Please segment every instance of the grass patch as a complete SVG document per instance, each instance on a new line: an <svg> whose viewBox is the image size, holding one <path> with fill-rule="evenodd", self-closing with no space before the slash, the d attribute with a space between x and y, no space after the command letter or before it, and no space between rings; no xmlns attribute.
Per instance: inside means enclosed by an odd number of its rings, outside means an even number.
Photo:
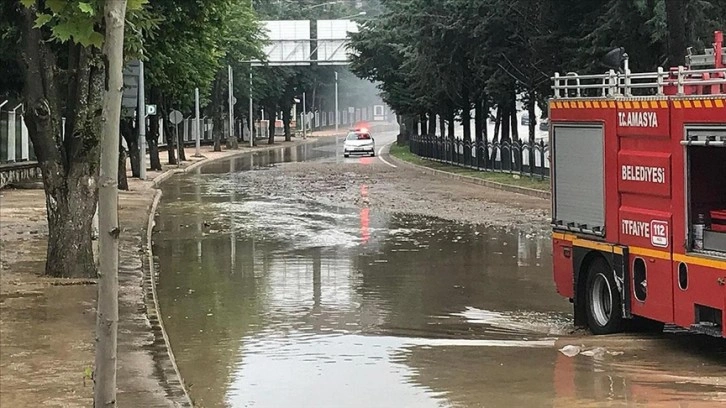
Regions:
<svg viewBox="0 0 726 408"><path fill-rule="evenodd" d="M460 175L482 179L498 183L517 186L527 188L543 191L550 191L550 185L549 179L541 181L537 178L531 178L527 176L512 175L512 174L483 171L463 167L455 166L430 160L424 159L411 153L407 145L401 146L395 143L391 145L390 154L399 159L414 164L419 165L438 170Z"/></svg>

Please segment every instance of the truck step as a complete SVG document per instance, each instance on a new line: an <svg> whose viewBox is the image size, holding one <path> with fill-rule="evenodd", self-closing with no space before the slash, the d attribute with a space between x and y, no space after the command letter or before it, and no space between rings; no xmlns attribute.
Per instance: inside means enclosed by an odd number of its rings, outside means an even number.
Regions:
<svg viewBox="0 0 726 408"><path fill-rule="evenodd" d="M697 324L694 324L689 327L691 331L715 337L723 337L722 327L709 323L701 323Z"/></svg>

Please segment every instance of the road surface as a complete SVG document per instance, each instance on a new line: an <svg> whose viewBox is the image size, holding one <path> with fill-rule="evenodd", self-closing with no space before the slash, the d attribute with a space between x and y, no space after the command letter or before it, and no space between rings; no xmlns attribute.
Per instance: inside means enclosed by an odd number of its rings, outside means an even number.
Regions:
<svg viewBox="0 0 726 408"><path fill-rule="evenodd" d="M552 283L550 244L547 229L548 202L437 178L386 161L386 156L343 159L340 140L279 150L212 164L194 174L166 183L154 240L154 253L158 260L160 307L178 365L193 398L199 407L489 407L670 405L707 406L726 402L722 346L704 337L677 334L594 337L572 332L570 305L556 294ZM380 149L395 139L393 133L375 137ZM580 351L570 358L559 349Z"/></svg>

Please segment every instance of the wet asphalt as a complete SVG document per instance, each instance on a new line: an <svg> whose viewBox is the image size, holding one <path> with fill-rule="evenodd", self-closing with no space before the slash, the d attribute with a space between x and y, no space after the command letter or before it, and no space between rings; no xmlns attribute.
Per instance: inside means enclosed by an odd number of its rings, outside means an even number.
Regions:
<svg viewBox="0 0 726 408"><path fill-rule="evenodd" d="M397 170L379 158L342 158L340 142L323 141L287 149L279 149L211 164L196 173L167 182L158 216L153 248L158 268L160 308L179 368L197 407L438 407L581 406L710 406L726 402L723 345L703 337L674 333L658 335L623 335L597 338L573 332L570 303L556 295L552 278L550 241L547 235L512 227L491 227L404 213L378 211L368 206L370 190L366 182L337 184L322 177L316 182L316 194L356 194L358 207L332 205L289 186L274 192L260 185L259 178L273 167L284 174L288 162L316 169L316 164L334 165L355 181L357 172L389 172ZM574 344L584 352L570 358L557 350ZM377 138L378 150L394 138L384 134Z"/></svg>

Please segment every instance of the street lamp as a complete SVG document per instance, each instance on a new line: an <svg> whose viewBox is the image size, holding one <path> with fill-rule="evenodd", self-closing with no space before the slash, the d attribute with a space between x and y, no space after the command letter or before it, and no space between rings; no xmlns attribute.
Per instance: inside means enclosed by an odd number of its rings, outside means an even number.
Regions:
<svg viewBox="0 0 726 408"><path fill-rule="evenodd" d="M341 0L337 0L339 1L332 1L315 5L305 7L301 10L307 10L323 6L325 6L343 3L343 1Z"/></svg>
<svg viewBox="0 0 726 408"><path fill-rule="evenodd" d="M362 11L358 13L357 14L343 17L338 18L340 19L350 19L358 17L362 17L367 15L367 13L366 11Z"/></svg>

